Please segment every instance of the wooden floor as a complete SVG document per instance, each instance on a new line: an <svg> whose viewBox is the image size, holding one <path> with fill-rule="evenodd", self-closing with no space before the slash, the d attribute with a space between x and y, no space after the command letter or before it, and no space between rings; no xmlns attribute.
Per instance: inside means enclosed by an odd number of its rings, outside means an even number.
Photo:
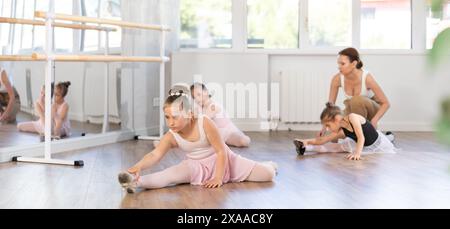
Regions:
<svg viewBox="0 0 450 229"><path fill-rule="evenodd" d="M343 153L318 154L314 153L298 158L290 141L294 137L309 137L314 133L308 132L273 132L271 133L249 133L252 139L251 147L247 149L235 149L235 152L252 159L261 161L272 160L279 164L279 172L273 183L242 183L226 184L221 188L211 190L196 186L184 185L156 190L142 191L136 194L127 194L121 189L116 180L117 173L129 167L153 148L150 141L131 141L55 155L59 158L84 160L85 165L82 169L64 166L18 163L0 163L0 208L239 208L401 208L450 208L450 150L436 143L431 133L396 133L397 146L401 148L398 154L393 155L383 154L365 156L363 161L347 161ZM147 172L156 171L179 162L183 156L179 153L170 152L159 165Z"/></svg>
<svg viewBox="0 0 450 229"><path fill-rule="evenodd" d="M20 112L17 117L17 122L9 124L3 123L0 124L0 147L6 147L38 143L40 142L40 138L38 134L19 132L17 129L17 123L36 120L32 115L22 112ZM90 134L101 133L102 129L102 124L98 124L90 123L75 121L71 120L71 130L72 134L70 138L78 137L82 136L82 133ZM120 130L121 129L120 125L111 122L110 127L110 131Z"/></svg>

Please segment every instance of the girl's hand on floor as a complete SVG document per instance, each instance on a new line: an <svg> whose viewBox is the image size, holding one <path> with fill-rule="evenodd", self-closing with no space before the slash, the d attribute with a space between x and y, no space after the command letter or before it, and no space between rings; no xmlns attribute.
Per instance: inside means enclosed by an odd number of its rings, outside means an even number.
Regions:
<svg viewBox="0 0 450 229"><path fill-rule="evenodd" d="M353 160L361 160L361 154L359 153L352 153L346 157L348 158L346 159Z"/></svg>
<svg viewBox="0 0 450 229"><path fill-rule="evenodd" d="M204 183L203 186L206 188L217 188L222 186L223 185L222 180L217 178L214 178Z"/></svg>
<svg viewBox="0 0 450 229"><path fill-rule="evenodd" d="M8 116L7 118L6 113L3 113L0 117L0 121L4 121L8 119Z"/></svg>

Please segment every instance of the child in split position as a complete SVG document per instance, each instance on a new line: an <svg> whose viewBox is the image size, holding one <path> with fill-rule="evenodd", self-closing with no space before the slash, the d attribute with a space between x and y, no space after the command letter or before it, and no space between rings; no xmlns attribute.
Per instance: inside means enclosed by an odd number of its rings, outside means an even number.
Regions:
<svg viewBox="0 0 450 229"><path fill-rule="evenodd" d="M273 162L256 162L240 156L231 151L229 147L225 145L214 122L206 116L201 115L195 118L191 110L190 99L188 92L184 91L173 91L171 90L163 108L167 124L170 129L163 137L158 145L153 151L146 155L126 172L120 173L118 176L119 183L126 189L128 193L134 193L136 188L153 189L161 188L173 185L180 184L189 183L193 185L202 185L207 188L216 188L221 186L225 183L232 182L250 181L259 182L267 182L272 181L276 173L276 164ZM141 171L150 168L163 158L164 156L171 148L179 148L181 152L186 152L186 159L177 165L168 168L162 171L143 176L141 176Z"/></svg>
<svg viewBox="0 0 450 229"><path fill-rule="evenodd" d="M372 153L376 152L395 153L395 148L392 143L388 140L384 134L374 128L370 122L360 115L352 113L344 117L339 107L328 102L321 115L321 121L325 128L327 128L332 134L325 136L312 139L302 140L296 139L294 142L298 154L303 155L305 151L324 152L350 152L350 154L346 157L351 160L361 160L361 153ZM331 141L346 138L342 143L331 143Z"/></svg>
<svg viewBox="0 0 450 229"><path fill-rule="evenodd" d="M195 100L199 113L203 114L213 120L219 131L225 143L231 146L242 147L248 147L250 143L250 138L237 128L227 116L225 111L221 105L212 100L207 88L204 84L198 83L194 83L190 89L192 98Z"/></svg>

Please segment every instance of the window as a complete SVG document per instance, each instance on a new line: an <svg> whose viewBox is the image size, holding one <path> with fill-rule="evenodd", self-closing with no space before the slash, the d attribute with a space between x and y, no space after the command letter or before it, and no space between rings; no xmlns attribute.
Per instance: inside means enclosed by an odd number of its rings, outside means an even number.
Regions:
<svg viewBox="0 0 450 229"><path fill-rule="evenodd" d="M266 0L245 0L247 17L246 24L246 34L235 34L240 42L244 38L247 42L247 48L252 49L314 49L354 46L361 49L411 49L412 43L412 0L406 0ZM181 48L204 48L231 47L231 0L181 0ZM443 29L435 24L434 28L429 25L430 33L435 34ZM439 26L447 27L446 19L442 19ZM413 7L422 7L420 2ZM242 12L242 8L234 12ZM361 8L355 8L356 3ZM233 15L239 17L242 15Z"/></svg>
<svg viewBox="0 0 450 229"><path fill-rule="evenodd" d="M73 36L74 30L65 28L54 28L54 40L55 52L72 52L73 48ZM34 43L34 50L42 50L45 48L46 34L46 28L42 26L35 26ZM55 13L68 14L73 15L73 0L54 0L55 8ZM49 0L37 0L36 3L36 11L49 11Z"/></svg>
<svg viewBox="0 0 450 229"><path fill-rule="evenodd" d="M72 52L73 48L73 35L75 31L76 30L64 28L54 28L55 50L55 52ZM73 15L73 1L71 0L56 0L55 2L54 0L55 6L55 12L57 13ZM70 23L72 22L67 22Z"/></svg>
<svg viewBox="0 0 450 229"><path fill-rule="evenodd" d="M434 40L440 32L447 28L450 28L450 1L444 1L441 15L433 15L433 14L431 10L431 5L432 4L428 3L428 16L426 20L427 21L426 46L427 49L431 49L433 46Z"/></svg>
<svg viewBox="0 0 450 229"><path fill-rule="evenodd" d="M411 0L361 0L361 48L366 49L411 49Z"/></svg>
<svg viewBox="0 0 450 229"><path fill-rule="evenodd" d="M85 30L84 33L83 46L82 51L93 51L98 50L99 46L99 31L91 30ZM82 14L83 16L92 17L99 17L99 1L97 0L86 0L88 1L83 0L82 3Z"/></svg>
<svg viewBox="0 0 450 229"><path fill-rule="evenodd" d="M181 0L181 23L180 46L182 48L232 48L232 11L231 13L232 4L232 0Z"/></svg>
<svg viewBox="0 0 450 229"><path fill-rule="evenodd" d="M10 28L11 28L10 24L2 23L0 24L1 34L0 32L1 51L3 55L11 54L11 47L9 47L9 43L10 39L9 40L10 32ZM11 17L11 14L12 0L3 0L2 2L1 15L4 17Z"/></svg>
<svg viewBox="0 0 450 229"><path fill-rule="evenodd" d="M39 26L35 26L34 35L34 49L40 51L38 50L43 50L45 46L45 27ZM36 2L36 11L48 11L49 7L48 4L48 0L39 0L37 1Z"/></svg>
<svg viewBox="0 0 450 229"><path fill-rule="evenodd" d="M282 49L294 49L299 47L299 0L248 0L247 3L247 29L248 33L247 44L248 48Z"/></svg>
<svg viewBox="0 0 450 229"><path fill-rule="evenodd" d="M309 45L317 47L344 46L350 46L352 43L352 0L314 0L312 1L308 1L308 18L307 22L308 28Z"/></svg>
<svg viewBox="0 0 450 229"><path fill-rule="evenodd" d="M121 9L120 0L83 0L81 8L82 8L82 15L89 17L113 19L114 20L121 20ZM101 31L87 30L84 33L83 46L82 51L96 51L101 48L106 48L105 41L106 43L105 32ZM109 47L121 47L122 32L120 27L115 27L117 31L109 33Z"/></svg>
<svg viewBox="0 0 450 229"><path fill-rule="evenodd" d="M17 54L21 48L22 34L22 29L24 26L25 25L18 24L14 24L13 27L13 34L14 38L12 42L13 48L13 54ZM13 13L13 17L17 18L21 18L23 17L24 9L24 0L16 0L15 3L15 12Z"/></svg>
<svg viewBox="0 0 450 229"><path fill-rule="evenodd" d="M17 54L21 52L29 53L31 50L40 51L44 50L46 39L46 28L42 26L21 25L19 24L12 26L6 23L0 23L0 50L2 54ZM92 17L100 17L119 20L121 19L121 13L120 0L55 0L55 12L70 15L74 14L73 4L81 2L82 15ZM19 18L34 19L34 11L49 11L49 0L0 0L0 15L4 17L14 17ZM54 40L55 52L61 52L65 53L73 51L74 41L74 34L78 34L81 30L76 30L64 28L54 28ZM84 39L80 42L84 43L84 50L93 51L105 46L104 41L105 37L97 31L88 30L84 31L85 33ZM110 33L110 47L121 47L121 32L119 27L118 31ZM63 22L67 24L72 22Z"/></svg>
<svg viewBox="0 0 450 229"><path fill-rule="evenodd" d="M121 11L120 0L101 0L101 2L100 17L108 19L121 20ZM109 33L109 47L121 47L121 39L122 31L120 27L117 27L117 31ZM100 37L101 37L102 46L104 49L106 39L104 38L105 34L104 32L103 32Z"/></svg>
<svg viewBox="0 0 450 229"><path fill-rule="evenodd" d="M32 49L33 43L33 26L29 25L23 25L22 37L21 44L21 49L24 50L28 50ZM34 0L24 0L23 17L24 18L29 19L33 19L34 17L34 6L35 8Z"/></svg>

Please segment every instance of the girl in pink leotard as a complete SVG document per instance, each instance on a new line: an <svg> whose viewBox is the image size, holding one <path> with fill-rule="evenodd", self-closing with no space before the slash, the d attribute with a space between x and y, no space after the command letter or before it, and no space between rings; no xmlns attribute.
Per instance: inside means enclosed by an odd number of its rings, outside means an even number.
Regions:
<svg viewBox="0 0 450 229"><path fill-rule="evenodd" d="M70 82L59 82L56 86L54 101L52 105L52 138L57 140L61 138L70 136L70 122L67 116L69 108L67 103L64 98L67 94ZM45 96L45 91L43 86L41 89L40 98L36 101L35 106L35 110L38 116L39 116L39 120L35 121L19 123L17 126L18 130L24 132L37 133L41 135L41 140L43 139L45 120L45 104L44 100ZM53 96L53 83L52 85L51 91Z"/></svg>
<svg viewBox="0 0 450 229"><path fill-rule="evenodd" d="M118 176L119 183L130 193L134 193L136 188L153 189L161 188L174 185L189 183L193 185L202 185L207 188L219 188L223 183L248 181L259 182L271 182L276 174L277 166L275 162L257 162L243 157L234 153L224 142L214 122L204 115L194 116L191 105L189 92L180 90L182 91L170 91L169 96L165 102L163 109L167 125L170 130L165 134L156 148L151 152L146 155L126 172L122 172ZM173 148L179 148L181 152L186 152L186 158L180 163L165 170L147 175L141 176L142 170L150 168L163 158L166 153Z"/></svg>
<svg viewBox="0 0 450 229"><path fill-rule="evenodd" d="M237 147L248 147L250 143L250 138L237 128L232 122L221 105L211 99L208 90L204 84L199 83L195 83L190 87L191 95L194 99L197 106L197 112L207 116L215 123L218 128L221 135L226 144Z"/></svg>

